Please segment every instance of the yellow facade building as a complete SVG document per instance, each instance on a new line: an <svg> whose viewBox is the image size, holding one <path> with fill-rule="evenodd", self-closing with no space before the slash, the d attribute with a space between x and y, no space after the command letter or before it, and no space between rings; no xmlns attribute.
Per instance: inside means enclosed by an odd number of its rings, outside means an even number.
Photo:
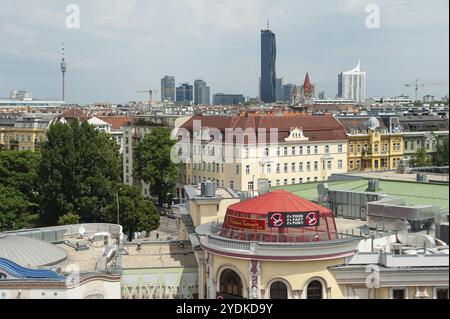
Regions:
<svg viewBox="0 0 450 319"><path fill-rule="evenodd" d="M367 171L378 171L397 170L400 161L404 158L404 135L397 118L375 118L354 117L350 118L338 118L339 121L345 129L348 140L348 172Z"/></svg>
<svg viewBox="0 0 450 319"><path fill-rule="evenodd" d="M46 138L46 133L49 127L61 119L61 114L53 113L28 113L16 120L14 126L9 128L5 129L3 138L5 147L6 150L27 151L39 151Z"/></svg>

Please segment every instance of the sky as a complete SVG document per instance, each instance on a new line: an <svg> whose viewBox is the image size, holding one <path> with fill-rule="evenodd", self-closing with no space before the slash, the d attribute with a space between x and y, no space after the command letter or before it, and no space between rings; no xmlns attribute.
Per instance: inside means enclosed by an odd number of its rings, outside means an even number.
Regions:
<svg viewBox="0 0 450 319"><path fill-rule="evenodd" d="M265 29L269 19L271 30L277 35L277 75L284 78L285 83L301 84L307 71L320 91L325 91L327 98L337 95L337 76L340 72L354 68L360 58L363 70L367 72L367 96L381 96L414 95L414 89L404 86L416 79L432 85L421 89L420 95L432 94L440 98L448 94L449 72L449 0L171 0L0 0L0 97L7 97L11 89L30 90L36 98L61 98L61 42L65 43L67 65L67 98L69 102L82 104L97 102L122 103L149 98L135 92L149 89L160 90L160 79L166 75L175 75L177 84L184 82L193 83L195 79L204 79L211 88L212 93L237 93L253 97L258 96L258 78L260 74L260 30ZM79 7L80 28L67 28L67 20L72 23L72 11L66 12L66 7L73 4ZM367 27L367 19L374 17L373 5L379 9L379 27Z"/></svg>

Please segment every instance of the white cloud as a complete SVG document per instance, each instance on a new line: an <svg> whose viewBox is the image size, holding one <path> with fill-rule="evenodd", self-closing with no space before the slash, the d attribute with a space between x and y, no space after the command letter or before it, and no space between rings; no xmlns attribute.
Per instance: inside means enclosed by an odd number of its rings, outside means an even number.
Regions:
<svg viewBox="0 0 450 319"><path fill-rule="evenodd" d="M136 4L137 4L135 0L96 0L84 5L80 11L83 11L84 9L88 9L87 6L94 6L95 19L94 19L96 26L118 29L134 29L134 16L136 12Z"/></svg>
<svg viewBox="0 0 450 319"><path fill-rule="evenodd" d="M1 27L2 31L10 35L15 36L21 37L24 40L31 41L36 41L40 33L40 32L35 29L24 27L19 26L13 23L7 23L3 23Z"/></svg>

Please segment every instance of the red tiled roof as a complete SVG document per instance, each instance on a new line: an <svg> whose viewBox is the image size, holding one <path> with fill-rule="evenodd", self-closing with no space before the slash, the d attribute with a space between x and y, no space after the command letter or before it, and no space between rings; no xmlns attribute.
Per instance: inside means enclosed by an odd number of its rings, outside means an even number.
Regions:
<svg viewBox="0 0 450 319"><path fill-rule="evenodd" d="M335 141L346 140L346 135L344 129L335 118L329 115L321 116L292 115L286 116L270 116L262 115L260 116L238 116L234 117L222 116L195 116L188 120L182 127L192 132L194 121L200 121L203 128L215 128L219 130L224 134L226 129L241 129L244 131L247 129L254 129L257 134L259 129L267 129L266 134L270 135L270 129L278 129L279 138L279 142L283 142L290 134L292 128L302 128L304 136L308 137L310 141Z"/></svg>
<svg viewBox="0 0 450 319"><path fill-rule="evenodd" d="M90 117L83 112L83 111L76 109L71 109L63 113L63 118L67 120L68 121L76 120L81 121L87 121Z"/></svg>
<svg viewBox="0 0 450 319"><path fill-rule="evenodd" d="M123 128L123 126L124 126L131 121L131 117L119 116L98 116L96 117L106 122L111 124L113 129L115 130L119 130Z"/></svg>

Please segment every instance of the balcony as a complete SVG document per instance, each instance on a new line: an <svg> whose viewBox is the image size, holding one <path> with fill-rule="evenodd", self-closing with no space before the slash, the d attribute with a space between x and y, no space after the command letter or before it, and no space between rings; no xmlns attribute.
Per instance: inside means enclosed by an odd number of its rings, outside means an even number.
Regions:
<svg viewBox="0 0 450 319"><path fill-rule="evenodd" d="M263 236L267 236L267 234L256 234L253 232L249 232L243 236L249 241L232 239L221 236L222 229L221 224L209 223L197 227L196 231L201 245L204 250L213 252L220 255L250 259L256 258L264 260L282 260L299 261L332 259L351 256L355 254L362 237L354 236L347 234L340 233L336 234L338 239L332 240L327 240L320 234L316 234L303 238L287 234L278 236L279 242L264 242Z"/></svg>
<svg viewBox="0 0 450 319"><path fill-rule="evenodd" d="M374 155L373 154L372 150L363 150L362 153L362 157L365 158L370 158Z"/></svg>

